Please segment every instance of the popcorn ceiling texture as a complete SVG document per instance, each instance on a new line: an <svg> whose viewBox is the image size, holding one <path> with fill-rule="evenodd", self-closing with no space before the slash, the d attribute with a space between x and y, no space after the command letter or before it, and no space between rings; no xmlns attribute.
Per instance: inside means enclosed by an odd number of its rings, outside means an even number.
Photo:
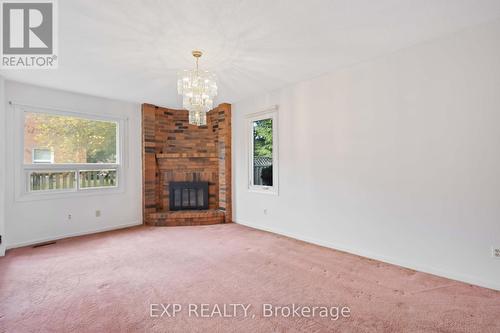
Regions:
<svg viewBox="0 0 500 333"><path fill-rule="evenodd" d="M325 248L235 224L205 226L161 228L143 226L59 241L54 245L36 248L22 248L8 251L6 257L0 259L0 332L483 332L500 332L500 292L470 285ZM251 303L255 318L195 318L182 311L175 317L150 318L150 303L206 303L222 305L226 303ZM262 303L339 306L349 306L352 317L335 321L326 318L262 318L261 307Z"/></svg>
<svg viewBox="0 0 500 333"><path fill-rule="evenodd" d="M58 1L58 20L59 69L52 71L2 71L6 79L138 103L145 101L158 105L181 109L182 100L177 93L177 71L195 67L191 51L196 48L204 52L199 68L214 72L218 78L219 93L216 100L232 103L297 82L387 54L403 48L450 34L500 17L500 2L496 0L470 0L466 1L434 0L430 1L408 0L389 0L285 1L253 0L231 1L224 0L160 1L112 0L99 2L84 0Z"/></svg>

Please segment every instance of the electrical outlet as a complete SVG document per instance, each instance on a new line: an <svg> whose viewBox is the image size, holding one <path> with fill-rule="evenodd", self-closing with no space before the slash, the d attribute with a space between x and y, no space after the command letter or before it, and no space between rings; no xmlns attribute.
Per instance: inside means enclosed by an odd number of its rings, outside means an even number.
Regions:
<svg viewBox="0 0 500 333"><path fill-rule="evenodd" d="M500 248L492 248L492 256L497 259L500 259Z"/></svg>
<svg viewBox="0 0 500 333"><path fill-rule="evenodd" d="M98 217L102 216L101 215L101 211L100 210L96 210L95 212L95 216Z"/></svg>
<svg viewBox="0 0 500 333"><path fill-rule="evenodd" d="M68 214L67 219L68 221L72 219L72 215L70 214Z"/></svg>
<svg viewBox="0 0 500 333"><path fill-rule="evenodd" d="M265 216L266 214L267 216L267 208L264 208L263 212Z"/></svg>

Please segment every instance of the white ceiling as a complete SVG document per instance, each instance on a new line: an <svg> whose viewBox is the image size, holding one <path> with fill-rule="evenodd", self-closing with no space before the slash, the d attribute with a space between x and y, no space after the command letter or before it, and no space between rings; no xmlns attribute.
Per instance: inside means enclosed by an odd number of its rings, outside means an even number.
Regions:
<svg viewBox="0 0 500 333"><path fill-rule="evenodd" d="M267 91L381 55L500 17L500 0L494 0L261 0L197 0L193 1L137 0L59 0L59 68L55 70L4 70L0 73L6 78L51 87L130 101L152 103L163 106L180 107L181 101L176 92L176 74L178 70L193 67L194 63L190 53L195 48L205 52L200 64L202 68L212 70L218 75L219 93L216 102L234 102L254 94Z"/></svg>

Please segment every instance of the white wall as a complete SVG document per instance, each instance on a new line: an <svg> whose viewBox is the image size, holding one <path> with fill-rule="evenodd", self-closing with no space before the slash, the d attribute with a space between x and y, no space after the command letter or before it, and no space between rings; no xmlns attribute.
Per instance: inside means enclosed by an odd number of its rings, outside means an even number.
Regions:
<svg viewBox="0 0 500 333"><path fill-rule="evenodd" d="M5 103L4 96L4 78L0 76L0 235L2 235L3 239L0 245L0 256L3 256L5 253L5 243L6 245L5 235L5 171L6 161L5 156L5 145L6 141L5 132L6 128L5 125L5 112L4 107Z"/></svg>
<svg viewBox="0 0 500 333"><path fill-rule="evenodd" d="M6 162L5 193L5 244L10 248L70 236L118 228L142 223L141 204L142 200L141 189L141 126L140 105L45 88L5 80L5 118L7 147L5 157ZM14 150L22 147L14 147L15 125L14 109L8 105L8 100L16 103L44 107L124 118L128 118L128 136L125 140L127 144L128 164L124 166L123 172L126 179L125 187L123 193L111 193L103 192L93 195L73 196L57 199L29 201L19 201L15 196L14 170L19 167L16 163ZM97 209L101 210L101 216L97 218L94 213ZM67 215L72 214L72 219L68 220Z"/></svg>
<svg viewBox="0 0 500 333"><path fill-rule="evenodd" d="M500 247L500 42L500 21L491 23L410 48L321 77L236 103L233 107L235 221L241 223L388 262L500 290L500 261L491 257L491 246ZM279 196L251 193L248 188L245 115L265 109L274 104L279 104L279 185Z"/></svg>

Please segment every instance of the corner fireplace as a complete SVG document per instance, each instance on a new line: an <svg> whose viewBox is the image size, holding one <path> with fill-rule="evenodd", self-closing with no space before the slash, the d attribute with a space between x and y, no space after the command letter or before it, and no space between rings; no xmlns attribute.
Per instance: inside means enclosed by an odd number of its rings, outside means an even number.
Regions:
<svg viewBox="0 0 500 333"><path fill-rule="evenodd" d="M186 210L208 210L208 182L169 182L169 189L170 209L171 211Z"/></svg>

